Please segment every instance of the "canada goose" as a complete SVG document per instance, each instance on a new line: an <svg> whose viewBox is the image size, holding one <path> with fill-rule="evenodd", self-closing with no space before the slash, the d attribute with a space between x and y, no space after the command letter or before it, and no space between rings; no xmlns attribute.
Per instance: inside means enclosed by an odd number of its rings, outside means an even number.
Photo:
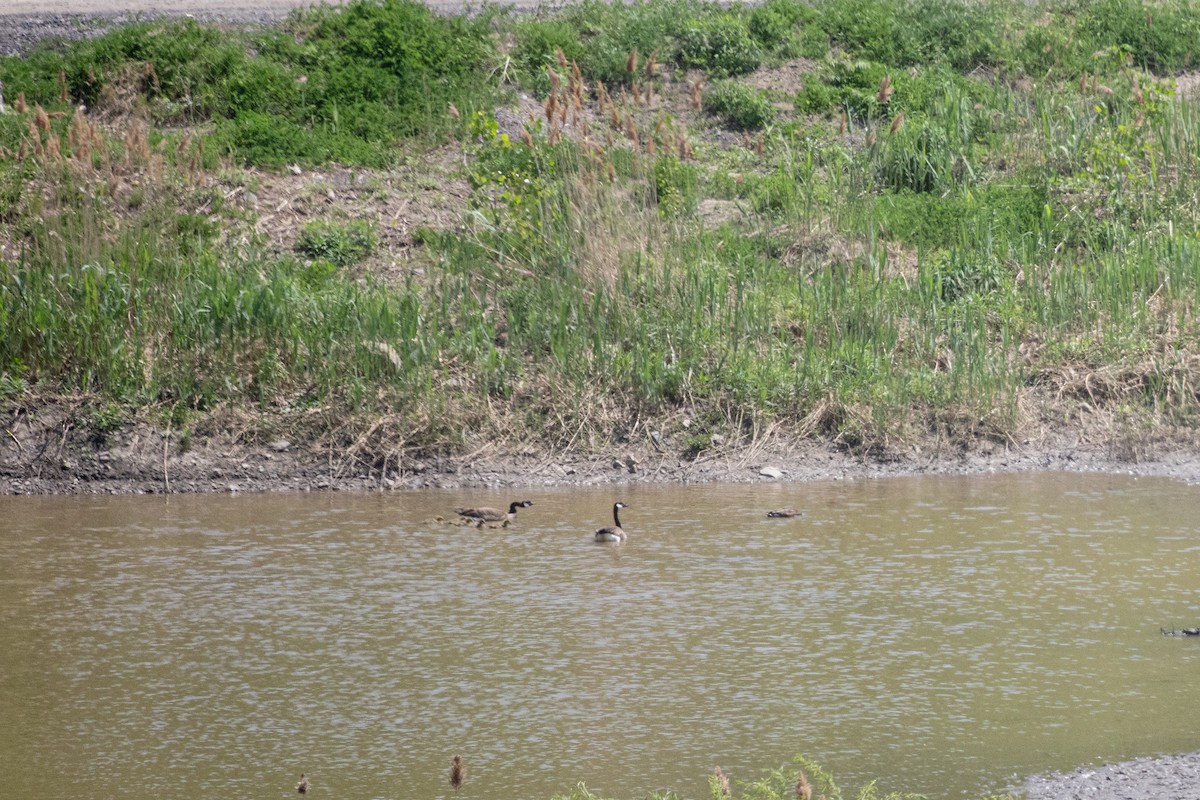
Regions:
<svg viewBox="0 0 1200 800"><path fill-rule="evenodd" d="M1172 629L1160 628L1160 632L1164 635L1173 636L1200 636L1200 628L1194 627L1189 627L1176 630L1177 629Z"/></svg>
<svg viewBox="0 0 1200 800"><path fill-rule="evenodd" d="M495 508L488 507L468 508L459 508L455 510L458 515L481 523L488 522L510 522L515 520L518 508L529 507L534 504L529 500L511 502L507 513Z"/></svg>
<svg viewBox="0 0 1200 800"><path fill-rule="evenodd" d="M296 786L296 791L301 794L307 794L309 787L309 782L304 773L302 773L299 781Z"/></svg>
<svg viewBox="0 0 1200 800"><path fill-rule="evenodd" d="M619 510L628 507L622 502L616 502L613 507L613 513L614 525L611 527L604 527L596 530L594 536L596 542L610 542L621 543L627 540L627 535L621 526L618 514Z"/></svg>
<svg viewBox="0 0 1200 800"><path fill-rule="evenodd" d="M793 508L782 508L767 512L767 517L774 518L788 518L800 516L804 513Z"/></svg>
<svg viewBox="0 0 1200 800"><path fill-rule="evenodd" d="M464 782L466 778L467 770L465 763L461 755L455 755L452 760L452 767L450 777L450 785L457 791Z"/></svg>

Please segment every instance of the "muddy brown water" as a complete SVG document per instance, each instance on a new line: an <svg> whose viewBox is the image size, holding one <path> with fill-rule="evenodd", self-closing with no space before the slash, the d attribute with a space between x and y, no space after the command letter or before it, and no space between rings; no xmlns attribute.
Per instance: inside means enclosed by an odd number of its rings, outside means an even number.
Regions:
<svg viewBox="0 0 1200 800"><path fill-rule="evenodd" d="M461 752L470 767L460 798L549 798L580 781L608 797L635 798L670 786L686 797L707 796L705 777L717 763L736 779L749 779L801 752L824 763L851 797L865 781L940 798L970 798L1017 783L1025 775L1094 762L1200 749L1194 710L1200 697L1200 640L1162 636L1158 628L1200 624L1200 487L1169 480L1064 473L744 486L670 486L506 492L0 499L0 753L6 796L48 800L66 797L288 796L303 771L323 798L450 798L449 760ZM430 521L464 503L498 505L527 497L535 503L507 530L473 530ZM631 540L622 546L594 544L588 532L608 522L616 498L631 505L621 516ZM784 505L805 510L799 519L768 519L765 512Z"/></svg>

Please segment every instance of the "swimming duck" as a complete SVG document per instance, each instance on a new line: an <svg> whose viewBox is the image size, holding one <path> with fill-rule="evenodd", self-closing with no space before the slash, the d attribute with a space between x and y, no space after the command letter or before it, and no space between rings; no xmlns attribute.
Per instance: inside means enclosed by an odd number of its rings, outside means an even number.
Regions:
<svg viewBox="0 0 1200 800"><path fill-rule="evenodd" d="M304 773L302 773L299 781L296 786L296 791L301 794L307 794L310 784Z"/></svg>
<svg viewBox="0 0 1200 800"><path fill-rule="evenodd" d="M788 518L800 516L804 513L789 507L774 510L767 512L767 517L772 518Z"/></svg>
<svg viewBox="0 0 1200 800"><path fill-rule="evenodd" d="M532 501L528 500L512 502L507 513L495 508L488 507L466 508L457 508L456 513L460 516L481 523L496 523L500 522L507 523L515 520L518 508L529 507L533 505Z"/></svg>
<svg viewBox="0 0 1200 800"><path fill-rule="evenodd" d="M614 525L611 527L604 527L596 530L594 536L596 542L607 542L622 543L627 540L627 535L621 526L618 514L619 510L628 507L622 502L616 502L613 507L613 513Z"/></svg>
<svg viewBox="0 0 1200 800"><path fill-rule="evenodd" d="M450 777L450 785L457 791L465 781L467 772L465 763L461 755L455 755L452 760L452 767Z"/></svg>

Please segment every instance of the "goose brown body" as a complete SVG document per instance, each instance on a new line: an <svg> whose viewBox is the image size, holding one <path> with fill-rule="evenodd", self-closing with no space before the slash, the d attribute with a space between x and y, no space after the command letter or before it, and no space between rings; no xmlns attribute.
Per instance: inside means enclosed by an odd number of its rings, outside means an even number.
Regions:
<svg viewBox="0 0 1200 800"><path fill-rule="evenodd" d="M623 502L616 502L613 507L613 515L614 525L610 527L605 527L597 529L594 534L595 541L602 542L622 543L627 540L627 535L621 526L618 514L619 510L628 507Z"/></svg>
<svg viewBox="0 0 1200 800"><path fill-rule="evenodd" d="M452 760L452 765L450 777L450 785L457 791L465 782L467 771L465 763L461 755L455 755Z"/></svg>
<svg viewBox="0 0 1200 800"><path fill-rule="evenodd" d="M522 501L515 501L511 503L507 512L491 507L471 507L457 508L455 513L462 517L481 522L508 522L515 519L519 508L529 507L534 504L529 500Z"/></svg>

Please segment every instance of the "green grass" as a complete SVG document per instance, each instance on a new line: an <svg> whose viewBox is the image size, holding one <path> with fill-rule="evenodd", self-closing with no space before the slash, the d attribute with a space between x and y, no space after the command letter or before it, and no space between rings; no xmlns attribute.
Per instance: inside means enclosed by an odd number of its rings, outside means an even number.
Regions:
<svg viewBox="0 0 1200 800"><path fill-rule="evenodd" d="M758 130L770 123L775 115L775 110L770 100L764 93L749 86L726 80L716 83L704 97L703 105L706 111L723 119L729 127L746 130Z"/></svg>
<svg viewBox="0 0 1200 800"><path fill-rule="evenodd" d="M1163 76L1188 65L1198 5L1103 2L1078 7L918 0L880 6L852 0L776 1L751 9L684 0L608 5L591 1L536 15L441 16L399 0L299 11L280 28L229 34L192 22L143 22L86 42L0 62L7 102L27 109L0 117L0 213L7 236L0 276L0 398L9 405L37 396L85 395L108 421L114 410L178 409L187 418L234 405L286 416L320 408L332 419L403 418L399 447L455 452L488 433L552 446L604 446L643 420L695 418L746 437L770 427L877 455L926 436L1013 438L1032 398L1191 428L1200 420L1200 373L1195 369L1200 111ZM459 219L412 242L421 267L390 278L347 267L377 253L380 232L352 208L302 228L292 249L272 248L251 230L257 213L230 203L229 176L244 167L341 165L386 170L448 153L471 190ZM502 135L492 109L517 86L592 117L587 140L544 115ZM790 111L743 74L800 55L812 60ZM698 114L687 88L697 71L708 79ZM80 102L117 123L105 127L73 114ZM632 98L650 84L664 104L650 109ZM676 428L682 453L695 436Z"/></svg>
<svg viewBox="0 0 1200 800"><path fill-rule="evenodd" d="M830 773L814 760L804 756L796 756L791 762L769 771L754 779L749 780L726 774L718 765L708 777L708 796L712 800L810 800L821 797L831 800L843 800L848 797L857 800L923 800L923 795L897 791L885 792L879 788L878 781L871 781L852 794L845 794ZM602 796L593 792L580 782L568 793L556 796L551 800L605 800ZM650 800L683 800L674 790L661 790L648 795ZM991 795L983 800L1015 800L1014 795Z"/></svg>

